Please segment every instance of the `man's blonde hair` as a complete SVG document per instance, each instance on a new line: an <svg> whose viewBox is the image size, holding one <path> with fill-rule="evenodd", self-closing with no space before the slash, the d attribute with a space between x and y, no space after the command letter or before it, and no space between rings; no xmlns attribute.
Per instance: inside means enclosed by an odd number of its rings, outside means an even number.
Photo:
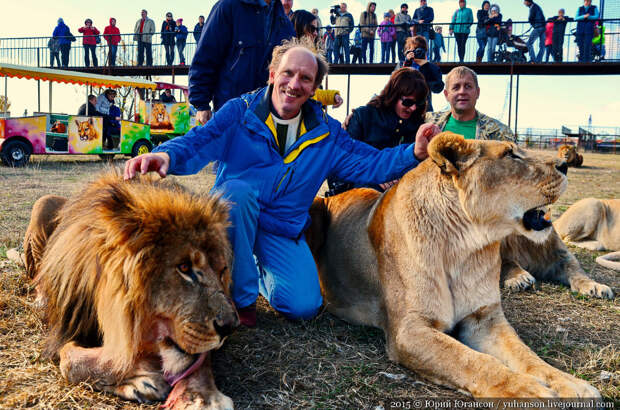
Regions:
<svg viewBox="0 0 620 410"><path fill-rule="evenodd" d="M475 84L476 88L479 88L477 77L477 75L475 71L465 66L457 66L448 73L445 78L445 88L448 88L450 82L453 77L461 78L467 75L471 76Z"/></svg>
<svg viewBox="0 0 620 410"><path fill-rule="evenodd" d="M272 59L269 67L269 71L276 71L280 65L283 57L289 50L296 48L303 48L310 52L314 55L317 65L317 71L315 79L315 85L317 86L321 84L324 77L327 73L329 69L329 65L327 62L325 57L320 49L316 47L313 41L307 36L305 36L300 39L296 38L283 41L281 45L275 47L272 54Z"/></svg>

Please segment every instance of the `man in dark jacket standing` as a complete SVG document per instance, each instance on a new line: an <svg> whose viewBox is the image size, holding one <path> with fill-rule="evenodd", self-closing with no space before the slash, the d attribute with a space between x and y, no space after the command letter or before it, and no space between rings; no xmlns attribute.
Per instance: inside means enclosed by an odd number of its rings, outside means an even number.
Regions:
<svg viewBox="0 0 620 410"><path fill-rule="evenodd" d="M565 10L560 8L557 15L551 19L554 23L553 27L552 38L552 51L553 57L555 62L563 62L563 50L564 38L567 22L570 22L574 20L573 18L565 16Z"/></svg>
<svg viewBox="0 0 620 410"><path fill-rule="evenodd" d="M432 7L427 6L427 0L420 0L420 7L416 9L413 15L412 19L412 23L414 23L416 28L416 35L421 35L425 37L428 45L430 40L430 36L431 24L434 19L434 12Z"/></svg>
<svg viewBox="0 0 620 410"><path fill-rule="evenodd" d="M524 5L530 9L528 20L532 27L532 31L527 42L530 58L530 62L534 62L541 63L545 48L545 27L546 21L541 7L537 4L530 0L525 0ZM537 38L539 41L539 50L538 54L535 53L533 45Z"/></svg>
<svg viewBox="0 0 620 410"><path fill-rule="evenodd" d="M205 19L204 16L200 15L198 19L198 23L194 26L193 35L194 38L197 44L199 42L203 28L205 23Z"/></svg>
<svg viewBox="0 0 620 410"><path fill-rule="evenodd" d="M579 50L579 62L592 62L592 41L594 34L594 30L595 20L599 18L599 12L596 6L591 5L591 0L584 0L584 5L578 9L575 19L578 23L577 24L576 38Z"/></svg>
<svg viewBox="0 0 620 410"><path fill-rule="evenodd" d="M237 97L244 93L264 86L268 77L268 68L273 48L284 40L294 37L295 33L292 23L285 14L280 0L220 0L214 5L203 28L204 34L198 44L189 72L189 101L198 111L196 120L204 124L211 116L210 104L213 100L213 108L217 111L230 99Z"/></svg>

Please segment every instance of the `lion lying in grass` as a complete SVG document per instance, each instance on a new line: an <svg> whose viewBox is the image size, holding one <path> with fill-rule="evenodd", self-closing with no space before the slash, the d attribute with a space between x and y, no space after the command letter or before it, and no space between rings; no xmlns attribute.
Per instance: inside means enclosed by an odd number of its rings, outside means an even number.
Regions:
<svg viewBox="0 0 620 410"><path fill-rule="evenodd" d="M565 160L568 166L575 167L581 167L583 163L583 156L580 154L578 154L575 147L571 145L561 145L558 150L558 158Z"/></svg>
<svg viewBox="0 0 620 410"><path fill-rule="evenodd" d="M620 270L620 233L620 199L603 199L587 198L574 203L554 224L555 228L563 240L577 246L596 251L610 250L615 252L597 258L597 262L602 265L613 269Z"/></svg>
<svg viewBox="0 0 620 410"><path fill-rule="evenodd" d="M231 330L238 325L238 317L229 293L232 254L226 231L228 211L226 204L217 198L193 195L177 184L145 178L124 182L119 174L112 172L102 176L72 199L48 195L35 202L24 244L26 267L29 274L34 276L38 294L50 332L46 347L47 356L59 358L61 374L71 383L89 382L97 389L115 394L125 399L146 402L168 399L167 405L178 408L208 406L212 408L232 408L232 401L217 390L211 373L209 352L220 347Z"/></svg>
<svg viewBox="0 0 620 410"><path fill-rule="evenodd" d="M600 397L599 392L586 382L554 368L535 355L519 338L504 316L501 305L499 283L501 263L499 242L510 234L518 233L538 242L543 241L551 230L551 224L544 219L541 208L555 202L566 187L565 167L558 166L559 161L525 152L508 142L468 140L451 133L441 133L429 145L430 158L408 173L393 187L383 194L370 189L357 189L329 198L317 198L311 210L313 221L307 238L319 266L321 284L328 310L349 322L379 327L385 331L389 357L433 381L467 391L478 397Z"/></svg>

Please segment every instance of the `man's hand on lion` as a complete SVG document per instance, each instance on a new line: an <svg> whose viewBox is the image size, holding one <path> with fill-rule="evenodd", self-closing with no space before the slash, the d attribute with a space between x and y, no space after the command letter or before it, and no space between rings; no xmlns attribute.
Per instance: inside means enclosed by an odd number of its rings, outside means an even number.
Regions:
<svg viewBox="0 0 620 410"><path fill-rule="evenodd" d="M426 123L420 126L416 134L414 153L415 157L420 161L422 161L428 157L427 147L431 140L437 135L441 132L441 131L437 125L429 123Z"/></svg>
<svg viewBox="0 0 620 410"><path fill-rule="evenodd" d="M125 180L135 178L137 170L143 175L149 172L157 172L163 179L166 175L170 165L170 158L168 154L163 152L151 153L141 155L131 159L126 162L123 175Z"/></svg>
<svg viewBox="0 0 620 410"><path fill-rule="evenodd" d="M201 110L203 111L198 111L196 115L196 121L202 125L206 124L212 117L212 111L210 110Z"/></svg>
<svg viewBox="0 0 620 410"><path fill-rule="evenodd" d="M379 184L379 185L384 191L395 185L398 181L398 179L391 181Z"/></svg>

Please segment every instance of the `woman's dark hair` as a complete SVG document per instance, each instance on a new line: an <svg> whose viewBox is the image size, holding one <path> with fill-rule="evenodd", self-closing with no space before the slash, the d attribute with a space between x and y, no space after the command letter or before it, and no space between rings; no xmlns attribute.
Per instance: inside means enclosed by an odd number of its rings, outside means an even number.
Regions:
<svg viewBox="0 0 620 410"><path fill-rule="evenodd" d="M482 2L481 9L484 9L484 6L485 4L489 4L489 8L490 6L490 1L486 0L485 0Z"/></svg>
<svg viewBox="0 0 620 410"><path fill-rule="evenodd" d="M311 28L311 23L318 18L311 13L305 10L296 10L293 14L291 18L296 34L296 38L302 38Z"/></svg>
<svg viewBox="0 0 620 410"><path fill-rule="evenodd" d="M398 100L405 96L414 95L416 101L426 101L429 91L426 81L420 72L409 67L403 67L393 72L388 82L382 91L371 99L367 105L382 109L394 109ZM423 118L426 111L426 104L421 110L416 109L412 118Z"/></svg>

